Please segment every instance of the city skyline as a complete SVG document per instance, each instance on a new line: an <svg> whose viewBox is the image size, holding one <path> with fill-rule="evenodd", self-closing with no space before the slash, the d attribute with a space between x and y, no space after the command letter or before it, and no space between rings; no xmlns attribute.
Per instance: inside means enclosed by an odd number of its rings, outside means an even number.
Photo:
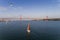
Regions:
<svg viewBox="0 0 60 40"><path fill-rule="evenodd" d="M0 0L0 18L3 17L1 18L6 17L21 17L19 16L26 17L32 17L30 18L34 17L34 18L36 17L41 18L39 17L43 18L47 16L50 17L55 18L53 17L57 17L60 18L60 10L59 12L60 8L60 0Z"/></svg>

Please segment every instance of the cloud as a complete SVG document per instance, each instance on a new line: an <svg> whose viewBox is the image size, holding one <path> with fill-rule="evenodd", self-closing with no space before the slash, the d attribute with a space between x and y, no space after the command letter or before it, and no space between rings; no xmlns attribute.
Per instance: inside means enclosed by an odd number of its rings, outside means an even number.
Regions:
<svg viewBox="0 0 60 40"><path fill-rule="evenodd" d="M56 0L59 2L60 2L60 0Z"/></svg>
<svg viewBox="0 0 60 40"><path fill-rule="evenodd" d="M60 9L60 0L57 0L57 7L59 7Z"/></svg>
<svg viewBox="0 0 60 40"><path fill-rule="evenodd" d="M8 9L5 7L0 7L0 11L6 11Z"/></svg>

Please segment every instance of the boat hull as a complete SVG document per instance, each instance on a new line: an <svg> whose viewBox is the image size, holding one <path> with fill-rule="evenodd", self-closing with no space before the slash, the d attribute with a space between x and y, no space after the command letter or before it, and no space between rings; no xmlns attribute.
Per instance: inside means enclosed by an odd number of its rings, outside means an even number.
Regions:
<svg viewBox="0 0 60 40"><path fill-rule="evenodd" d="M30 33L30 30L27 30L28 33Z"/></svg>

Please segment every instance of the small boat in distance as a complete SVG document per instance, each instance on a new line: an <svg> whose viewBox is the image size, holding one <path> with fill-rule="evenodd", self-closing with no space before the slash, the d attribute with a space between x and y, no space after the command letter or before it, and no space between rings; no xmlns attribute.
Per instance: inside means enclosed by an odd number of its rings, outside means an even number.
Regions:
<svg viewBox="0 0 60 40"><path fill-rule="evenodd" d="M27 31L29 34L30 32L30 24L28 24Z"/></svg>

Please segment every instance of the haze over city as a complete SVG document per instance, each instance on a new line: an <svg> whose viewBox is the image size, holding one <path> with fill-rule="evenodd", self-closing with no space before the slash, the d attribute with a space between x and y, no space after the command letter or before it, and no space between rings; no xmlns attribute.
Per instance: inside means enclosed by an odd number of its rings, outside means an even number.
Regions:
<svg viewBox="0 0 60 40"><path fill-rule="evenodd" d="M53 18L60 18L60 10L59 12L60 8L60 0L0 0L0 18L4 18L9 17L7 18L12 17L18 17L22 16L23 17L32 17L30 18L34 17L32 18L38 17L39 18L43 18L47 16Z"/></svg>
<svg viewBox="0 0 60 40"><path fill-rule="evenodd" d="M60 0L0 0L0 40L60 40Z"/></svg>

